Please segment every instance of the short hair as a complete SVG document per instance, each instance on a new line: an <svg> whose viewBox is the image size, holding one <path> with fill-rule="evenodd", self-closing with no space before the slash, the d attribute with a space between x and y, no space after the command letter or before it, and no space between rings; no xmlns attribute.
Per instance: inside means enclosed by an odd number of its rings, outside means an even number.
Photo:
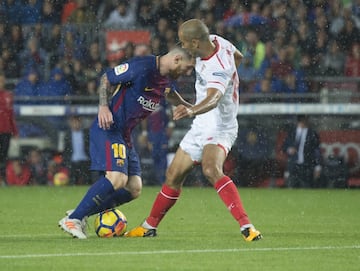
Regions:
<svg viewBox="0 0 360 271"><path fill-rule="evenodd" d="M300 122L308 122L309 120L309 116L308 115L300 114L301 115L297 115L297 121Z"/></svg>
<svg viewBox="0 0 360 271"><path fill-rule="evenodd" d="M186 21L181 25L179 30L182 31L183 34L187 40L196 39L200 39L198 40L204 41L208 40L209 36L209 30L207 26L200 20L196 19L191 19L187 21Z"/></svg>
<svg viewBox="0 0 360 271"><path fill-rule="evenodd" d="M189 52L187 51L181 47L177 46L174 46L169 52L169 54L180 54L186 57L186 59L190 59L192 58L191 54L187 53Z"/></svg>

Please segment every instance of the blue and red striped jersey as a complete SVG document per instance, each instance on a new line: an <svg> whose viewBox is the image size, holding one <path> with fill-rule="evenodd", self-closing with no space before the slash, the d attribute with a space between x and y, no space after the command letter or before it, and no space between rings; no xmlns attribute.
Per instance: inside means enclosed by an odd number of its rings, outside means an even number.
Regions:
<svg viewBox="0 0 360 271"><path fill-rule="evenodd" d="M154 111L160 105L160 101L164 98L165 93L175 90L175 82L166 76L162 76L158 69L157 60L156 56L150 55L151 56L136 57L107 71L106 74L111 85L117 86L117 87L111 99L109 106L114 118L114 123L112 129L121 130L125 140L131 144L130 134L135 126Z"/></svg>

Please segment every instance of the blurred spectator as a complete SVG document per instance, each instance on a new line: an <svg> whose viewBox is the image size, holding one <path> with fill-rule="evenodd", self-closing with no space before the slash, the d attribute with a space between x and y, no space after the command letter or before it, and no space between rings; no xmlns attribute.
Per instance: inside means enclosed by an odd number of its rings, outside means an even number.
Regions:
<svg viewBox="0 0 360 271"><path fill-rule="evenodd" d="M87 81L86 88L86 93L85 91L84 95L89 96L97 97L98 94L97 91L98 86L97 81L96 79L91 79Z"/></svg>
<svg viewBox="0 0 360 271"><path fill-rule="evenodd" d="M283 16L286 16L287 8L287 1L283 1L275 0L276 1L271 1L272 11L272 16L275 20Z"/></svg>
<svg viewBox="0 0 360 271"><path fill-rule="evenodd" d="M338 154L330 155L324 159L324 163L322 172L321 177L321 183L317 187L334 188L345 188L349 185L347 183L349 176L349 169L344 157Z"/></svg>
<svg viewBox="0 0 360 271"><path fill-rule="evenodd" d="M48 185L57 185L55 186L67 185L69 181L69 170L64 164L62 155L59 153L55 153L47 165L47 181Z"/></svg>
<svg viewBox="0 0 360 271"><path fill-rule="evenodd" d="M295 126L290 128L282 147L283 152L287 155L288 159L287 163L287 167L284 175L287 187L292 188L309 188L317 186L316 183L319 179L321 171L321 162L320 141L317 132L309 126L309 120L308 116L302 115L297 115L297 122Z"/></svg>
<svg viewBox="0 0 360 271"><path fill-rule="evenodd" d="M222 32L223 36L228 36L233 42L233 43L238 50L243 53L247 52L246 51L246 42L244 36L244 34L239 31L238 31L235 29L230 28L226 28L222 27L224 28ZM221 23L220 24L221 26Z"/></svg>
<svg viewBox="0 0 360 271"><path fill-rule="evenodd" d="M61 22L60 16L59 12L56 11L54 6L53 1L49 0L44 0L42 7L41 22L42 24L51 26L55 24L60 24Z"/></svg>
<svg viewBox="0 0 360 271"><path fill-rule="evenodd" d="M342 13L343 13L343 7L341 1L337 0L338 1L332 1L331 6L332 7L329 11L329 18L330 16L329 25L329 31L332 37L335 38L336 38L339 33L342 29L344 27L345 19Z"/></svg>
<svg viewBox="0 0 360 271"><path fill-rule="evenodd" d="M304 92L304 89L300 89L297 83L295 72L291 73L290 73L284 76L281 81L282 84L281 85L280 92L289 94L298 93ZM294 98L290 97L284 101L287 102L295 102L299 99L296 97Z"/></svg>
<svg viewBox="0 0 360 271"><path fill-rule="evenodd" d="M323 70L321 66L324 60L325 55L327 51L328 40L328 36L325 31L320 31L316 33L316 41L314 46L312 49L312 55L311 53L313 65L317 66L316 72L317 73L313 75L322 75Z"/></svg>
<svg viewBox="0 0 360 271"><path fill-rule="evenodd" d="M37 24L33 24L30 28L31 30L30 34L27 34L26 38L33 37L34 37L38 39L39 43L41 46L42 47L41 41L43 37L44 33L44 28L42 23L35 23Z"/></svg>
<svg viewBox="0 0 360 271"><path fill-rule="evenodd" d="M68 121L69 127L65 132L64 142L65 148L63 152L64 162L66 167L70 169L70 184L91 184L92 182L91 177L89 153L89 134L88 130L83 128L82 120L80 116L71 116Z"/></svg>
<svg viewBox="0 0 360 271"><path fill-rule="evenodd" d="M352 47L351 52L349 52L346 58L345 69L345 76L352 77L359 77L360 75L360 43L354 43Z"/></svg>
<svg viewBox="0 0 360 271"><path fill-rule="evenodd" d="M249 12L246 8L242 7L237 7L238 12L233 15L225 20L225 26L228 27L233 27L237 28L249 26L253 27L257 26L264 25L268 22L267 18L266 18L262 16L259 3L255 2L251 2L251 9ZM227 13L226 16L228 16Z"/></svg>
<svg viewBox="0 0 360 271"><path fill-rule="evenodd" d="M184 0L159 0L159 4L155 10L155 14L156 14L158 20L162 18L171 23L169 27L173 29L177 29L177 22L179 22L179 20L183 19L186 6L186 1ZM212 1L206 1L208 3ZM208 12L211 13L210 9ZM221 18L216 18L219 19Z"/></svg>
<svg viewBox="0 0 360 271"><path fill-rule="evenodd" d="M20 77L21 65L20 61L17 56L17 55L14 54L12 49L6 44L4 44L2 48L1 54L1 58L3 62L2 72L4 73L7 78L18 78Z"/></svg>
<svg viewBox="0 0 360 271"><path fill-rule="evenodd" d="M29 168L28 165L19 158L13 158L7 163L6 170L6 181L9 186L20 186L29 185L31 181L31 173Z"/></svg>
<svg viewBox="0 0 360 271"><path fill-rule="evenodd" d="M127 0L118 0L117 5L115 9L111 12L109 16L104 23L105 28L118 29L134 29L136 25L135 3L136 2L132 0L130 4Z"/></svg>
<svg viewBox="0 0 360 271"><path fill-rule="evenodd" d="M40 0L26 0L24 4L23 3L22 8L21 15L22 13L21 20L21 24L24 25L32 25L40 22L41 21L42 9L42 1Z"/></svg>
<svg viewBox="0 0 360 271"><path fill-rule="evenodd" d="M351 49L353 43L360 42L360 33L359 29L356 28L353 20L349 18L345 20L345 23L343 28L337 37L338 42L342 51L343 51L347 54Z"/></svg>
<svg viewBox="0 0 360 271"><path fill-rule="evenodd" d="M168 104L164 100L159 107L147 118L147 137L149 145L148 146L152 157L155 175L156 180L153 180L154 184L160 185L165 182L165 175L168 163L167 162L168 147L169 139L172 133L174 127L174 123L169 121L168 111L167 113Z"/></svg>
<svg viewBox="0 0 360 271"><path fill-rule="evenodd" d="M282 35L282 37L286 42L290 41L290 38L293 31L291 28L291 24L287 17L286 16L282 16L276 19L276 34L278 34Z"/></svg>
<svg viewBox="0 0 360 271"><path fill-rule="evenodd" d="M326 35L327 37L329 34L329 24L326 16L324 11L321 9L320 8L321 12L315 19L315 23L311 30L312 30L313 34L320 33L320 32L324 32Z"/></svg>
<svg viewBox="0 0 360 271"><path fill-rule="evenodd" d="M358 0L354 0L356 1L352 1L353 6L351 7L350 5L346 4L344 6L343 11L343 15L345 19L351 19L354 23L354 25L359 31L360 27L360 18L358 14L359 14L360 5ZM355 12L355 13L353 12L354 10Z"/></svg>
<svg viewBox="0 0 360 271"><path fill-rule="evenodd" d="M96 11L96 15L99 22L103 23L116 6L116 1L112 0L105 0L103 1L99 1L99 3L98 7Z"/></svg>
<svg viewBox="0 0 360 271"><path fill-rule="evenodd" d="M290 20L292 30L296 31L300 26L301 23L306 21L307 19L307 7L301 2L303 1L293 0L289 4L291 8L287 9L287 15L286 15Z"/></svg>
<svg viewBox="0 0 360 271"><path fill-rule="evenodd" d="M258 70L259 69L261 64L265 57L265 47L264 43L260 40L258 35L256 31L251 29L247 32L247 33L245 37L247 44L247 52L250 52L253 56L253 65L256 70Z"/></svg>
<svg viewBox="0 0 360 271"><path fill-rule="evenodd" d="M77 1L75 0L68 0L64 3L61 15L61 23L64 24L67 22L69 17L72 13L77 7Z"/></svg>
<svg viewBox="0 0 360 271"><path fill-rule="evenodd" d="M161 38L159 36L155 36L151 38L151 50L152 54L156 55L160 55L164 52L163 45Z"/></svg>
<svg viewBox="0 0 360 271"><path fill-rule="evenodd" d="M34 99L30 99L39 96L41 92L44 85L43 81L39 78L38 71L30 66L26 72L19 82L15 87L15 93L16 97L23 96L21 100L19 98L17 103L33 103L35 104L39 102ZM29 96L30 97L25 97L25 96Z"/></svg>
<svg viewBox="0 0 360 271"><path fill-rule="evenodd" d="M157 23L156 26L154 33L154 38L158 40L157 49L157 51L158 49L160 54L166 54L164 53L168 51L166 32L169 30L169 22L164 18L160 18Z"/></svg>
<svg viewBox="0 0 360 271"><path fill-rule="evenodd" d="M2 48L7 45L8 36L9 36L8 30L8 26L5 22L1 22L1 19L0 22L0 48ZM0 11L1 13L1 9Z"/></svg>
<svg viewBox="0 0 360 271"><path fill-rule="evenodd" d="M299 65L299 66L297 69L297 73L301 73L305 81L306 79L306 84L309 85L309 78L315 74L315 70L318 68L311 62L311 56L307 53L303 53L300 58Z"/></svg>
<svg viewBox="0 0 360 271"><path fill-rule="evenodd" d="M278 59L272 62L270 67L272 71L272 76L279 80L284 80L286 76L293 73L294 69L292 62L293 63L292 59L289 58L288 47L281 47L278 53Z"/></svg>
<svg viewBox="0 0 360 271"><path fill-rule="evenodd" d="M323 70L323 74L327 76L340 76L344 75L345 54L341 51L336 40L332 40L329 44L328 48L324 56L323 57L322 62L320 66Z"/></svg>
<svg viewBox="0 0 360 271"><path fill-rule="evenodd" d="M268 174L266 172L266 167L267 161L270 156L270 148L268 140L268 137L265 132L255 126L248 129L240 129L237 147L238 145L238 175L239 185L244 186L252 186L258 184L265 179Z"/></svg>
<svg viewBox="0 0 360 271"><path fill-rule="evenodd" d="M98 41L93 41L89 46L89 48L85 58L84 61L83 60L86 69L90 69L93 68L96 63L100 61L100 62L102 61L101 56L100 45Z"/></svg>
<svg viewBox="0 0 360 271"><path fill-rule="evenodd" d="M349 9L353 15L353 16L357 16L355 17L360 18L360 4L358 0L356 1L352 1L351 5Z"/></svg>
<svg viewBox="0 0 360 271"><path fill-rule="evenodd" d="M239 12L239 13L241 12L241 8L240 1L234 0L232 0L228 8L224 11L223 16L224 21L226 22L226 20L234 16Z"/></svg>
<svg viewBox="0 0 360 271"><path fill-rule="evenodd" d="M300 47L301 51L301 53L305 53L310 54L312 53L312 49L314 46L314 41L310 33L309 27L305 20L299 23L299 27L297 28L298 40L298 46Z"/></svg>
<svg viewBox="0 0 360 271"><path fill-rule="evenodd" d="M17 136L18 132L13 108L13 96L11 92L5 89L5 84L6 78L4 74L0 72L0 114L1 118L0 127L0 185L4 181L5 173L5 168L8 158L8 152L10 144L10 140L12 136Z"/></svg>
<svg viewBox="0 0 360 271"><path fill-rule="evenodd" d="M50 68L53 68L58 61L59 63L59 49L61 42L62 37L61 34L61 25L59 24L55 24L51 26L50 32L48 35L44 35L41 39L41 43L49 58L49 64Z"/></svg>
<svg viewBox="0 0 360 271"><path fill-rule="evenodd" d="M36 67L39 72L39 77L43 77L45 73L45 67L47 60L47 55L46 51L42 48L37 37L29 37L29 39L27 40L25 49L21 52L20 56L21 64L22 62L23 71L29 67Z"/></svg>
<svg viewBox="0 0 360 271"><path fill-rule="evenodd" d="M253 86L258 77L257 76L257 71L254 66L253 63L253 57L250 52L247 52L241 62L241 63L237 69L240 80L240 92L251 92L251 89L253 89Z"/></svg>
<svg viewBox="0 0 360 271"><path fill-rule="evenodd" d="M294 73L293 74L295 78L296 89L295 91L300 94L302 93L306 93L310 91L310 84L303 69L304 68L300 66L299 68L295 69ZM297 98L298 101L303 101L302 98ZM296 102L296 99L295 100Z"/></svg>
<svg viewBox="0 0 360 271"><path fill-rule="evenodd" d="M155 22L155 15L153 11L153 4L151 0L141 0L138 2L138 6L136 14L137 14L137 18L136 20L140 28L151 28L154 26Z"/></svg>
<svg viewBox="0 0 360 271"><path fill-rule="evenodd" d="M73 92L71 84L67 81L64 75L64 73L62 69L58 67L55 67L51 72L50 78L48 82L44 84L46 85L45 86L40 93L40 96L48 97L50 98L46 102L47 104L56 103L58 104L61 103L70 96ZM53 97L57 100L52 100L51 101L51 97Z"/></svg>
<svg viewBox="0 0 360 271"><path fill-rule="evenodd" d="M40 95L43 99L42 100L47 104L62 104L69 103L69 99L73 92L72 86L66 78L62 69L56 66L51 72L50 79L43 85L45 86L41 88ZM66 128L65 116L48 116L44 118L47 119L49 123L49 127L53 127L53 129L61 130L65 130Z"/></svg>
<svg viewBox="0 0 360 271"><path fill-rule="evenodd" d="M16 0L2 0L0 6L1 10L3 10L5 15L4 21L9 25L16 25L21 23L22 15L22 13L20 12L22 8L22 4L20 1Z"/></svg>
<svg viewBox="0 0 360 271"><path fill-rule="evenodd" d="M263 103L269 103L274 101L272 97L270 97L270 95L272 92L272 84L270 79L265 77L265 78L262 79L255 85L254 90L257 93L265 94L259 98L256 99L256 102Z"/></svg>
<svg viewBox="0 0 360 271"><path fill-rule="evenodd" d="M271 67L272 64L277 62L278 61L278 57L275 51L274 52L273 44L271 41L267 41L265 45L265 56L260 66L258 71L258 75L260 78L264 78L266 70Z"/></svg>
<svg viewBox="0 0 360 271"><path fill-rule="evenodd" d="M149 45L145 44L137 44L135 47L134 52L134 56L141 56L150 55L151 53L151 49Z"/></svg>
<svg viewBox="0 0 360 271"><path fill-rule="evenodd" d="M21 25L11 25L10 30L10 36L7 43L9 48L12 50L12 54L18 56L19 56L24 48L24 41L23 36L22 29Z"/></svg>
<svg viewBox="0 0 360 271"><path fill-rule="evenodd" d="M76 0L76 8L69 14L71 15L67 17L67 22L70 23L77 24L81 24L96 23L97 21L96 15L90 8L88 4L88 0Z"/></svg>
<svg viewBox="0 0 360 271"><path fill-rule="evenodd" d="M75 59L74 59L72 63L72 65L66 65L67 69L71 69L68 71L66 71L66 75L65 76L67 79L71 84L74 91L74 94L79 95L86 95L86 91L85 90L88 80L89 75L86 74L86 70L81 60ZM94 69L93 65L92 67ZM92 64L94 65L95 63Z"/></svg>
<svg viewBox="0 0 360 271"><path fill-rule="evenodd" d="M29 167L31 174L31 183L33 184L42 185L46 185L47 183L47 165L44 157L40 149L36 148L31 148L33 149L30 149L27 155L27 163Z"/></svg>
<svg viewBox="0 0 360 271"><path fill-rule="evenodd" d="M74 28L74 27L68 25L68 26L64 27L64 31L58 51L59 55L61 58L63 60L71 62L74 59L84 59L85 53L85 45Z"/></svg>

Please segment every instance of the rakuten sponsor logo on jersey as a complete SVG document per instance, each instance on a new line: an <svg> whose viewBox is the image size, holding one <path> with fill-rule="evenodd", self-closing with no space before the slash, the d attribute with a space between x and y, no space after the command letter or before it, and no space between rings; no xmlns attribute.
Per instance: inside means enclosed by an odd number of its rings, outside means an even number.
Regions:
<svg viewBox="0 0 360 271"><path fill-rule="evenodd" d="M159 105L159 103L153 102L150 98L150 100L147 99L142 96L140 96L137 100L142 106L145 110L151 111L155 111Z"/></svg>

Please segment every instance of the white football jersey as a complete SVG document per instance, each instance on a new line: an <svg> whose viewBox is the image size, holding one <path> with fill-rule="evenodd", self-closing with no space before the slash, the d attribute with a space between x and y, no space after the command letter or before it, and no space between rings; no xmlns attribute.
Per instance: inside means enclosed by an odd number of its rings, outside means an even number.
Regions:
<svg viewBox="0 0 360 271"><path fill-rule="evenodd" d="M233 131L238 128L237 117L239 102L239 97L238 93L239 81L234 56L236 49L230 42L219 36L215 35L210 35L210 38L216 46L216 49L214 53L206 59L198 57L196 59L195 72L196 70L196 80L195 84L196 90L196 104L200 103L206 96L208 88L215 88L222 92L223 95L218 104L217 107L205 113L197 115L193 121L192 128L210 131L219 131L224 132L229 131Z"/></svg>

